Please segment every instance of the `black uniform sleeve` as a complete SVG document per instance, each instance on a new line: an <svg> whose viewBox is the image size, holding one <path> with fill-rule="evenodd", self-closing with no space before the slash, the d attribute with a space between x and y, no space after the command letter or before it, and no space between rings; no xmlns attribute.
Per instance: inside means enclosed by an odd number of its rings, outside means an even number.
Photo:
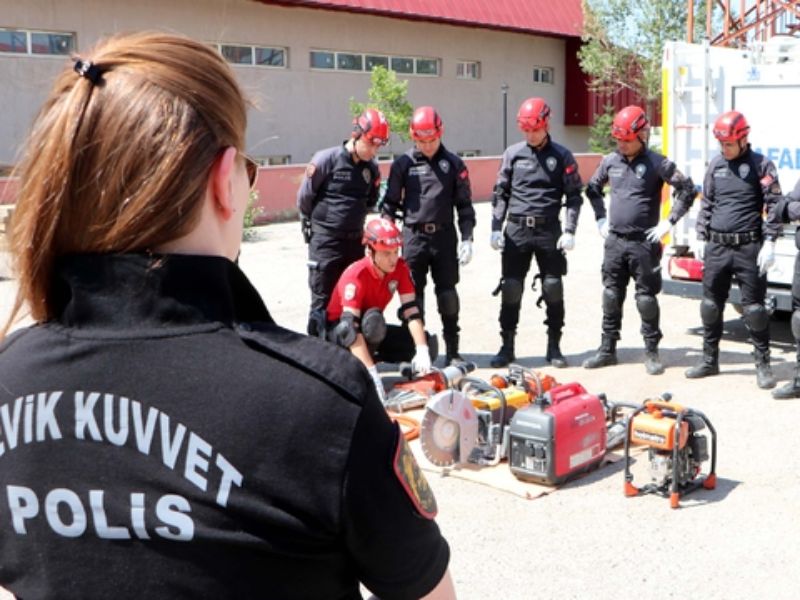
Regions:
<svg viewBox="0 0 800 600"><path fill-rule="evenodd" d="M465 163L457 157L455 157L456 177L455 206L458 216L458 224L462 240L472 240L473 236L473 232L476 222L475 211L472 202L471 186L468 169Z"/></svg>
<svg viewBox="0 0 800 600"><path fill-rule="evenodd" d="M781 187L779 182L777 170L773 162L765 159L761 162L760 183L761 189L764 199L764 209L766 216L764 226L766 238L773 241L777 239L781 234L782 226L781 220L776 210L776 206L782 198L782 194Z"/></svg>
<svg viewBox="0 0 800 600"><path fill-rule="evenodd" d="M704 178L703 193L701 200L700 209L697 217L696 228L697 239L703 241L708 239L709 229L714 202L714 179L713 174L716 167L716 161L711 161Z"/></svg>
<svg viewBox="0 0 800 600"><path fill-rule="evenodd" d="M370 165L370 169L372 172L373 177L372 178L373 184L369 192L366 203L367 209L371 210L376 207L379 197L381 181L381 174L378 165L373 160Z"/></svg>
<svg viewBox="0 0 800 600"><path fill-rule="evenodd" d="M798 180L793 191L786 197L786 209L785 216L782 210L780 215L787 221L795 221L800 220L800 180Z"/></svg>
<svg viewBox="0 0 800 600"><path fill-rule="evenodd" d="M297 195L297 207L301 215L306 218L310 218L312 211L317 200L317 195L320 189L323 185L330 171L331 165L330 157L323 151L318 151L306 167L306 171Z"/></svg>
<svg viewBox="0 0 800 600"><path fill-rule="evenodd" d="M510 196L511 181L513 170L512 158L510 150L506 149L502 156L501 165L496 180L492 202L492 222L491 227L492 231L498 231L502 229L508 207L508 203Z"/></svg>
<svg viewBox="0 0 800 600"><path fill-rule="evenodd" d="M394 160L390 168L386 192L384 198L381 208L382 215L393 220L398 219L403 217L403 195L405 187L405 174L408 166L408 162L404 155Z"/></svg>
<svg viewBox="0 0 800 600"><path fill-rule="evenodd" d="M674 162L664 157L659 168L659 173L663 181L669 184L673 189L673 196L675 200L672 210L669 217L669 221L674 225L689 211L697 193L693 181L678 170Z"/></svg>
<svg viewBox="0 0 800 600"><path fill-rule="evenodd" d="M397 426L392 423L373 393L363 408L354 432L344 487L343 514L346 541L359 580L376 595L385 600L418 598L430 592L445 574L449 560L449 547L431 516L435 511L435 501ZM398 448L407 450L401 456L407 472L416 466L416 477L410 477L412 490L428 491L424 504L430 511L427 517L422 515L412 497L413 493L397 474L395 468L398 457Z"/></svg>
<svg viewBox="0 0 800 600"><path fill-rule="evenodd" d="M564 167L562 175L562 181L566 203L566 213L565 232L574 234L576 230L581 207L583 201L582 192L583 188L577 164L571 152L567 151L564 157Z"/></svg>
<svg viewBox="0 0 800 600"><path fill-rule="evenodd" d="M595 219L599 220L606 217L606 210L604 200L604 187L608 181L608 173L610 154L603 158L587 184L586 189L586 195L591 205L595 215Z"/></svg>

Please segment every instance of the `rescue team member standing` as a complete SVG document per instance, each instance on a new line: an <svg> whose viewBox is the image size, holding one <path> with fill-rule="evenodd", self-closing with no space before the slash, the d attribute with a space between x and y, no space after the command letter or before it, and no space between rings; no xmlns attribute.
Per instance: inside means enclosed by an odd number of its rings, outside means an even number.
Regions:
<svg viewBox="0 0 800 600"><path fill-rule="evenodd" d="M399 431L389 420L362 365L332 345L277 327L253 286L236 265L249 191L258 167L242 153L247 107L229 65L205 43L161 33L124 35L102 43L61 74L37 119L20 166L20 182L11 243L20 288L8 328L25 304L37 324L9 335L0 347L0 413L11 416L0 421L0 584L21 598L360 598L359 581L383 598L454 597L447 569L449 550L433 519L436 504Z"/></svg>
<svg viewBox="0 0 800 600"><path fill-rule="evenodd" d="M442 119L433 107L425 106L417 109L412 117L409 131L416 147L393 161L381 213L388 218L403 218L403 257L411 270L419 309L424 312L424 294L429 269L433 280L438 311L441 317L446 353L445 364L463 360L459 353L459 317L460 303L456 288L459 278L459 265L466 265L472 259L472 240L475 218L468 171L464 162L456 155L448 151L441 142L443 127ZM458 225L461 241L459 245L453 221L454 208L458 215Z"/></svg>
<svg viewBox="0 0 800 600"><path fill-rule="evenodd" d="M791 329L796 345L797 356L794 376L788 383L772 392L772 396L776 399L783 399L800 398L800 252L795 257L794 271L792 283L792 304L793 310L791 320ZM786 223L800 221L800 181L799 179L793 191L777 203L776 210L777 218ZM800 228L796 228L795 233L795 245L800 251Z"/></svg>
<svg viewBox="0 0 800 600"><path fill-rule="evenodd" d="M723 311L734 276L739 284L744 320L754 347L757 384L759 388L768 389L776 385L770 364L769 333L769 315L764 303L767 285L766 272L774 263L775 241L783 228L774 208L782 194L775 165L761 154L752 151L748 142L749 125L741 112L729 111L719 116L714 125L714 135L720 143L721 154L712 159L706 171L701 204L696 226L698 242L695 246L695 257L704 261L703 278L703 298L700 304L700 313L703 326L703 356L700 363L686 371L686 378L700 378L719 373L719 345L723 329ZM762 214L766 211L769 218L765 224Z"/></svg>
<svg viewBox="0 0 800 600"><path fill-rule="evenodd" d="M363 256L361 237L367 212L376 205L380 183L380 173L374 159L380 147L388 142L390 132L389 125L382 113L375 109L366 109L355 121L351 139L343 144L317 152L307 167L297 198L297 206L300 213L304 238L308 244L309 285L311 293L311 304L307 329L309 335L324 336L325 310L335 284L346 267Z"/></svg>
<svg viewBox="0 0 800 600"><path fill-rule="evenodd" d="M644 111L639 106L627 106L613 118L611 135L617 142L617 151L605 156L587 185L586 194L597 214L603 214L604 185L610 184L609 220L600 232L605 236L602 270L603 292L602 299L603 317L601 346L595 355L584 361L583 366L590 369L617 364L616 345L620 337L622 310L629 280L635 280L635 301L641 320L641 331L645 345L645 367L648 374L657 375L664 371L658 352L658 344L663 336L660 327L660 308L656 297L662 287L660 264L662 253L661 239L689 209L696 195L693 181L681 173L671 161L647 147L649 124ZM674 188L675 203L668 218L659 221L662 188L665 182Z"/></svg>
<svg viewBox="0 0 800 600"><path fill-rule="evenodd" d="M411 360L413 371L422 374L429 372L436 353L435 343L428 344L429 337L425 332L421 312L418 307L410 270L399 254L402 243L401 233L392 220L379 218L368 222L364 230L363 242L367 247L366 256L348 267L337 284L327 309L329 339L352 352L368 369L381 400L385 400L385 392L375 361L399 362ZM383 313L396 291L401 303L399 313L408 328L386 324Z"/></svg>
<svg viewBox="0 0 800 600"><path fill-rule="evenodd" d="M517 114L517 124L526 139L505 149L494 190L490 245L496 250L502 250L502 277L495 294L501 293L500 321L502 345L497 355L491 359L491 367L502 367L515 360L515 339L525 279L534 256L540 273L533 279L542 278L542 297L546 306L546 320L548 340L546 358L554 367L566 367L567 363L559 347L564 323L563 277L568 269L564 251L573 250L575 243L574 237L582 199L582 185L574 157L568 149L552 141L548 133L550 109L543 99L534 97L523 102ZM566 222L563 234L559 218L562 204L562 197L566 197ZM501 230L506 220L505 233Z"/></svg>

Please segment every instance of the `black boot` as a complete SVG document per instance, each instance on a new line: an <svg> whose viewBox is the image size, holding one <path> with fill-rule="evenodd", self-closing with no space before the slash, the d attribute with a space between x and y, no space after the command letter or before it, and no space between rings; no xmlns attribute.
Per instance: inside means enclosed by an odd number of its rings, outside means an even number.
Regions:
<svg viewBox="0 0 800 600"><path fill-rule="evenodd" d="M800 363L795 367L795 372L792 380L779 388L774 390L772 393L773 398L778 400L787 399L800 398Z"/></svg>
<svg viewBox="0 0 800 600"><path fill-rule="evenodd" d="M685 377L691 379L702 378L713 375L719 374L719 364L718 359L719 353L719 349L704 343L703 350L703 355L702 362L695 366L690 368L685 371Z"/></svg>
<svg viewBox="0 0 800 600"><path fill-rule="evenodd" d="M761 389L770 389L776 386L776 380L771 369L770 362L770 355L769 351L763 352L755 351L757 386Z"/></svg>
<svg viewBox="0 0 800 600"><path fill-rule="evenodd" d="M589 358L584 361L582 366L587 369L593 369L617 364L616 349L616 339L603 335L601 345L597 352L594 356Z"/></svg>
<svg viewBox="0 0 800 600"><path fill-rule="evenodd" d="M507 365L515 360L514 347L515 331L501 331L502 345L497 354L491 359L490 363L491 367L496 368L507 366Z"/></svg>
<svg viewBox="0 0 800 600"><path fill-rule="evenodd" d="M439 346L438 343L438 338L436 334L430 334L426 332L426 339L428 346L429 350L429 354L432 364L437 359Z"/></svg>
<svg viewBox="0 0 800 600"><path fill-rule="evenodd" d="M645 364L646 372L650 375L658 375L664 373L664 367L660 359L657 345L648 343L646 346L645 355Z"/></svg>
<svg viewBox="0 0 800 600"><path fill-rule="evenodd" d="M560 349L561 332L553 333L548 332L548 342L546 354L546 359L554 368L564 368L568 366L568 364Z"/></svg>
<svg viewBox="0 0 800 600"><path fill-rule="evenodd" d="M459 352L459 338L458 334L454 335L450 334L448 335L443 335L444 339L446 351L445 360L445 366L464 361Z"/></svg>

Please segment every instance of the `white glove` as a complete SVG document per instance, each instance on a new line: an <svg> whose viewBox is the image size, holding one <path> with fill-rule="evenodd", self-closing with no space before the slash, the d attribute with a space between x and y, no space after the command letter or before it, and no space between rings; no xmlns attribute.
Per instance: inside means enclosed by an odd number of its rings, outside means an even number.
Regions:
<svg viewBox="0 0 800 600"><path fill-rule="evenodd" d="M602 238L605 239L609 236L609 227L607 218L602 218L597 220L597 224L598 230Z"/></svg>
<svg viewBox="0 0 800 600"><path fill-rule="evenodd" d="M495 250L501 250L504 246L504 239L502 231L492 231L491 234L490 243L491 247Z"/></svg>
<svg viewBox="0 0 800 600"><path fill-rule="evenodd" d="M570 233L563 233L559 238L557 242L557 248L566 251L570 251L574 249L575 245L575 238L574 234Z"/></svg>
<svg viewBox="0 0 800 600"><path fill-rule="evenodd" d="M472 240L462 240L459 246L458 253L458 258L460 266L465 266L471 261L473 252L472 247Z"/></svg>
<svg viewBox="0 0 800 600"><path fill-rule="evenodd" d="M648 229L646 233L648 241L652 243L660 242L661 238L665 236L669 232L672 227L671 222L667 219L662 219L655 227Z"/></svg>
<svg viewBox="0 0 800 600"><path fill-rule="evenodd" d="M757 262L761 275L766 274L768 270L774 266L775 262L775 241L765 241L757 257Z"/></svg>
<svg viewBox="0 0 800 600"><path fill-rule="evenodd" d="M431 370L431 360L428 345L417 345L415 355L411 360L412 371L417 374L422 375L429 373Z"/></svg>
<svg viewBox="0 0 800 600"><path fill-rule="evenodd" d="M386 400L385 392L382 380L379 373L376 365L372 365L374 366L368 367L368 371L372 379L376 389L378 397L381 403L385 404Z"/></svg>
<svg viewBox="0 0 800 600"><path fill-rule="evenodd" d="M691 249L694 256L697 260L704 260L706 241L697 239L691 243Z"/></svg>

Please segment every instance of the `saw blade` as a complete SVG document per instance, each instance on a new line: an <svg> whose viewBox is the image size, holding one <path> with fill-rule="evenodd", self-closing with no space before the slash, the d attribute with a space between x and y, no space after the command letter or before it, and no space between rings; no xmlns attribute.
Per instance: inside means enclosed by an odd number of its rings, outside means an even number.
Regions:
<svg viewBox="0 0 800 600"><path fill-rule="evenodd" d="M435 465L443 467L455 464L459 456L459 444L460 428L458 422L436 413L427 409L421 422L420 435L421 447L426 458Z"/></svg>

